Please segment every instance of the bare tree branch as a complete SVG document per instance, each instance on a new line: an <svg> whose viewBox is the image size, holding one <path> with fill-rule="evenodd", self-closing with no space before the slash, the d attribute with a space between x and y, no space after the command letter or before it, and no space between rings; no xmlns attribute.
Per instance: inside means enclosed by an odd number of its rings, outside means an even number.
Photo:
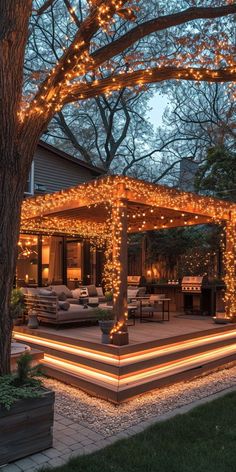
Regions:
<svg viewBox="0 0 236 472"><path fill-rule="evenodd" d="M55 1L56 0L46 0L44 4L37 10L36 9L36 14L39 16L46 12L49 8L50 7L52 6Z"/></svg>
<svg viewBox="0 0 236 472"><path fill-rule="evenodd" d="M68 126L62 111L60 111L55 118L59 125L63 130L64 132L73 144L73 145L81 154L87 163L92 164L92 160L90 155L86 149L79 142L73 133L70 127Z"/></svg>
<svg viewBox="0 0 236 472"><path fill-rule="evenodd" d="M160 31L198 19L212 19L236 13L236 4L232 4L219 7L211 8L197 7L193 7L183 11L173 14L159 17L141 24L136 27L118 39L94 52L91 56L94 62L92 68L96 67L116 56L121 53L142 38L155 32Z"/></svg>
<svg viewBox="0 0 236 472"><path fill-rule="evenodd" d="M78 28L80 28L80 25L81 23L78 18L75 12L75 11L71 5L69 1L70 0L64 0L64 2L68 11L72 18Z"/></svg>
<svg viewBox="0 0 236 472"><path fill-rule="evenodd" d="M108 93L126 87L133 87L137 86L141 87L145 84L154 83L170 80L204 81L209 82L232 82L236 80L236 68L234 69L228 68L216 70L201 68L193 68L159 67L150 69L132 72L133 73L125 73L118 75L95 81L89 84L75 85L69 88L65 98L64 103L91 98L104 93Z"/></svg>

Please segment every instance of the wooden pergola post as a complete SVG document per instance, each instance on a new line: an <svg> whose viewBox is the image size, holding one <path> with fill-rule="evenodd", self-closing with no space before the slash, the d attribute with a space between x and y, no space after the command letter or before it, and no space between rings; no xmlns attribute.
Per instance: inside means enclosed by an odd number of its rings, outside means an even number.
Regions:
<svg viewBox="0 0 236 472"><path fill-rule="evenodd" d="M225 237L226 235L226 242L224 258L225 271L225 275L224 279L226 284L226 290L224 299L225 301L225 310L227 317L236 318L236 284L235 259L236 237L236 226L234 220L231 219L226 222Z"/></svg>
<svg viewBox="0 0 236 472"><path fill-rule="evenodd" d="M127 267L128 266L127 259L128 255L127 242L127 203L125 199L118 199L113 203L112 214L112 245L113 243L112 252L113 278L113 310L116 321L123 322L127 315L127 278L128 274Z"/></svg>

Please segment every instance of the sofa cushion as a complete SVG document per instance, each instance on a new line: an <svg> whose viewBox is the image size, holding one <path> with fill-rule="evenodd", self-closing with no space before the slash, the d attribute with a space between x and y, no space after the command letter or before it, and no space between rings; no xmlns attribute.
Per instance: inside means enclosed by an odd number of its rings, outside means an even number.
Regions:
<svg viewBox="0 0 236 472"><path fill-rule="evenodd" d="M61 301L66 301L67 299L67 297L65 293L63 292L59 293L58 294L58 300Z"/></svg>
<svg viewBox="0 0 236 472"><path fill-rule="evenodd" d="M71 290L65 285L52 285L51 287L50 285L50 290L54 291L58 295L62 293L63 293L68 297L72 298L73 296Z"/></svg>
<svg viewBox="0 0 236 472"><path fill-rule="evenodd" d="M101 287L96 287L97 295L99 297L104 297L103 288Z"/></svg>
<svg viewBox="0 0 236 472"><path fill-rule="evenodd" d="M79 298L81 294L81 288L77 288L71 291L72 293L73 298L75 299L79 299Z"/></svg>
<svg viewBox="0 0 236 472"><path fill-rule="evenodd" d="M59 299L58 304L60 310L68 311L70 307L70 303L67 301L60 301Z"/></svg>
<svg viewBox="0 0 236 472"><path fill-rule="evenodd" d="M99 296L98 299L99 299L99 303L105 303L107 301L105 296Z"/></svg>
<svg viewBox="0 0 236 472"><path fill-rule="evenodd" d="M96 310L91 308L84 309L82 306L74 305L70 305L70 307L68 311L58 310L57 317L58 321L65 321L69 322L71 320L82 320L86 321L88 319L98 319L98 315Z"/></svg>
<svg viewBox="0 0 236 472"><path fill-rule="evenodd" d="M49 296L56 295L56 293L51 290L42 288L39 288L38 290L38 294L44 296Z"/></svg>
<svg viewBox="0 0 236 472"><path fill-rule="evenodd" d="M39 289L37 288L32 288L28 287L27 291L28 295L35 296L39 294Z"/></svg>
<svg viewBox="0 0 236 472"><path fill-rule="evenodd" d="M74 304L79 305L80 304L80 300L75 298L68 298L65 300L71 304Z"/></svg>
<svg viewBox="0 0 236 472"><path fill-rule="evenodd" d="M95 285L89 285L86 287L88 291L88 296L91 297L96 297L98 296L97 291Z"/></svg>

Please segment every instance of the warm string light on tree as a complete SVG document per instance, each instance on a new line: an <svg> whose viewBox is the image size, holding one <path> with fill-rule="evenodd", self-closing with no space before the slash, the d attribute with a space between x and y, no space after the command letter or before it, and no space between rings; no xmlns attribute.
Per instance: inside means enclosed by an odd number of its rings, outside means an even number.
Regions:
<svg viewBox="0 0 236 472"><path fill-rule="evenodd" d="M231 82L235 80L236 74L234 55L234 48L231 40L224 31L220 31L220 39L212 27L212 19L220 17L235 11L233 4L217 8L207 8L192 7L184 11L160 16L141 25L137 24L127 33L101 48L101 37L96 38L96 34L102 31L109 35L119 16L125 22L136 20L137 2L122 0L89 0L90 8L87 15L83 21L76 23L76 7L68 8L69 15L78 30L74 29L73 39L68 47L69 38L66 34L61 56L50 72L33 72L47 78L41 84L38 80L38 90L33 98L31 90L24 98L21 109L18 114L20 120L27 123L27 118L44 115L48 115L48 120L67 103L96 97L102 93L108 95L117 90L124 87L136 88L140 89L146 84L171 79L218 81ZM183 24L189 21L204 19L201 28L201 33L187 34L183 37L176 32L175 47L153 56L151 51L147 56L135 48L135 53L130 53L130 49L138 41L154 32L160 31ZM127 72L127 61L130 67ZM182 13L182 22L180 18Z"/></svg>

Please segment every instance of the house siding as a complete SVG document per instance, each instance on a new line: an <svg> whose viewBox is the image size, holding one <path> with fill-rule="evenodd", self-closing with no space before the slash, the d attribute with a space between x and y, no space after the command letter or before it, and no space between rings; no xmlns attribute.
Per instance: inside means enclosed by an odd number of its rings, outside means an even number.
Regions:
<svg viewBox="0 0 236 472"><path fill-rule="evenodd" d="M59 190L77 185L95 178L97 177L97 173L95 173L91 170L79 164L69 161L50 151L39 146L36 151L34 158L34 183L36 188L39 185L44 187L44 193L52 193ZM35 193L39 193L36 189Z"/></svg>

